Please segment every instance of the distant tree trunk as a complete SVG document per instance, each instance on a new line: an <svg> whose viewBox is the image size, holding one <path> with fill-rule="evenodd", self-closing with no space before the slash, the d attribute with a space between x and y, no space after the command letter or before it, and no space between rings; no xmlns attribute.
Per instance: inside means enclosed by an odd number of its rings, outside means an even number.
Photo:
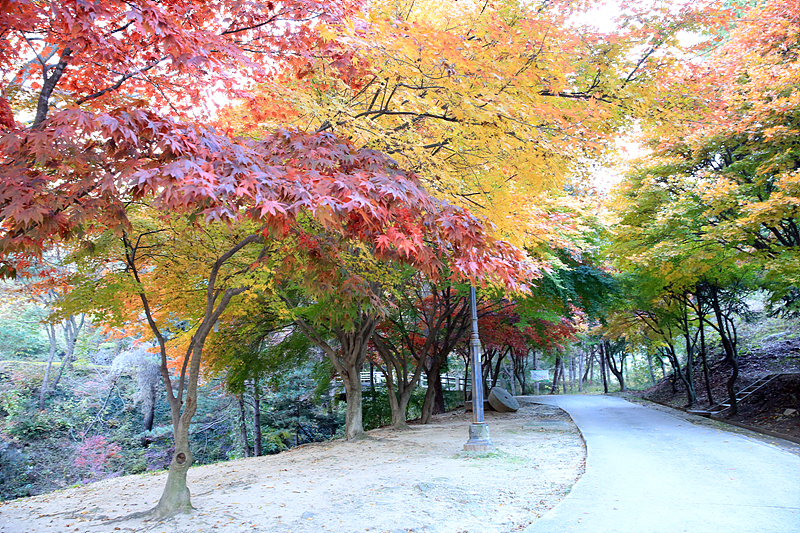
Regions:
<svg viewBox="0 0 800 533"><path fill-rule="evenodd" d="M601 345L598 345L598 355L600 363L600 371L601 371L604 393L608 394L608 383L606 367L606 359L602 349Z"/></svg>
<svg viewBox="0 0 800 533"><path fill-rule="evenodd" d="M705 318L701 316L700 325L700 337L701 347L700 347L706 391L709 405L714 405L714 400L710 382L710 373L708 364L704 328Z"/></svg>
<svg viewBox="0 0 800 533"><path fill-rule="evenodd" d="M240 444L243 451L244 457L251 457L251 451L247 432L246 417L244 394L239 394L237 397L239 412L239 434Z"/></svg>
<svg viewBox="0 0 800 533"><path fill-rule="evenodd" d="M295 447L300 445L299 439L302 428L300 422L300 418L301 414L300 409L300 402L295 403ZM379 417L379 424L383 424L381 423Z"/></svg>
<svg viewBox="0 0 800 533"><path fill-rule="evenodd" d="M365 438L365 432L363 428L363 398L360 374L365 362L370 339L373 335L377 326L377 315L373 312L361 312L351 329L345 329L337 327L331 328L331 332L336 338L339 344L338 348L333 348L313 326L304 320L296 319L298 325L310 339L322 349L329 358L345 386L346 406L345 439L350 440L356 440Z"/></svg>
<svg viewBox="0 0 800 533"><path fill-rule="evenodd" d="M151 431L154 423L155 411L158 393L158 388L161 378L159 366L151 360L149 356L145 353L141 354L138 362L136 375L138 388L137 395L137 399L141 401L141 410L143 418L143 431ZM146 438L141 439L144 447L148 442Z"/></svg>
<svg viewBox="0 0 800 533"><path fill-rule="evenodd" d="M409 377L409 366L411 356L406 357L397 346L376 333L373 337L373 342L385 366L381 369L384 374L390 405L392 420L392 426L398 429L409 429L407 422L407 411L411 396L419 382L424 366L416 364L413 374Z"/></svg>
<svg viewBox="0 0 800 533"><path fill-rule="evenodd" d="M443 361L438 358L432 364L431 368L425 368L428 386L423 404L421 421L424 425L430 423L432 419L432 415L445 413L445 405L441 381L441 369Z"/></svg>
<svg viewBox="0 0 800 533"><path fill-rule="evenodd" d="M261 397L261 391L257 379L254 379L252 384L253 394L253 455L256 457L260 457L263 451L262 449L263 443L261 423L261 411L260 407Z"/></svg>
<svg viewBox="0 0 800 533"><path fill-rule="evenodd" d="M667 357L673 370L672 380L673 384L673 394L678 392L677 385L678 378L683 383L684 387L688 389L690 385L682 369L682 366L674 347L671 343L668 343L666 347L662 349L662 354Z"/></svg>
<svg viewBox="0 0 800 533"><path fill-rule="evenodd" d="M737 350L733 339L733 335L729 331L729 321L723 313L719 299L719 289L715 286L711 286L709 291L711 296L710 301L717 321L718 327L716 328L722 343L725 355L725 360L731 367L731 374L728 379L726 385L730 403L730 414L734 415L738 413L738 404L736 396L735 384L738 378L739 371Z"/></svg>
<svg viewBox="0 0 800 533"><path fill-rule="evenodd" d="M557 394L560 376L561 368L561 358L557 355L555 362L554 369L554 373L552 385L550 394L552 395Z"/></svg>
<svg viewBox="0 0 800 533"><path fill-rule="evenodd" d="M690 324L687 301L690 295L684 295L682 302L681 328L684 336L686 356L685 377L684 381L686 386L687 398L687 403L686 407L691 407L696 401L696 389L694 381L694 360L695 356L694 352L696 337L693 341L690 329Z"/></svg>
<svg viewBox="0 0 800 533"><path fill-rule="evenodd" d="M497 351L498 357L497 361L495 363L491 373L491 386L488 388L487 395L484 397L488 398L488 392L493 388L497 386L503 363L510 348L504 352Z"/></svg>
<svg viewBox="0 0 800 533"><path fill-rule="evenodd" d="M621 393L626 391L624 376L622 370L622 363L618 366L612 352L610 343L608 341L604 341L601 345L602 349L601 353L604 355L606 363L610 371L616 378L618 380Z"/></svg>
<svg viewBox="0 0 800 533"><path fill-rule="evenodd" d="M470 357L469 357L468 353L458 353L464 364L465 371L463 381L464 386L463 391L463 397L465 404L469 399L469 389L471 388L467 382L468 377L471 373Z"/></svg>
<svg viewBox="0 0 800 533"><path fill-rule="evenodd" d="M594 362L593 348L590 348L586 355L585 365L581 381L583 383L591 383L591 378L590 376L593 368Z"/></svg>
<svg viewBox="0 0 800 533"><path fill-rule="evenodd" d="M75 320L75 315L71 315L64 324L63 329L66 353L63 359L57 376L52 386L51 391L56 389L65 369L69 369L71 366L77 338L85 323L85 314L82 314L79 322Z"/></svg>
<svg viewBox="0 0 800 533"><path fill-rule="evenodd" d="M575 367L576 363L575 359L576 359L574 351L570 351L569 358L569 375L570 391L574 390L575 378Z"/></svg>
<svg viewBox="0 0 800 533"><path fill-rule="evenodd" d="M47 324L46 328L50 345L48 359L45 367L45 371L39 397L38 407L42 411L45 407L45 401L47 396L48 390L49 377L56 353L57 349L57 341L55 328L55 324Z"/></svg>
<svg viewBox="0 0 800 533"><path fill-rule="evenodd" d="M506 375L509 379L508 380L511 396L517 396L515 382L516 381L515 376L513 369L509 368L508 361L503 366L503 370Z"/></svg>
<svg viewBox="0 0 800 533"><path fill-rule="evenodd" d="M152 431L154 421L157 390L155 384L150 384L148 390L144 391L145 396L142 401L143 427L144 431Z"/></svg>
<svg viewBox="0 0 800 533"><path fill-rule="evenodd" d="M647 354L646 352L649 373L652 384L656 383L654 372L652 359L652 355L648 348Z"/></svg>
<svg viewBox="0 0 800 533"><path fill-rule="evenodd" d="M512 354L513 370L513 374L517 381L520 387L520 394L523 395L527 394L526 385L526 355Z"/></svg>
<svg viewBox="0 0 800 533"><path fill-rule="evenodd" d="M444 412L444 398L442 393L440 377L441 369L460 340L469 330L470 322L469 318L470 310L468 299L453 286L440 288L435 285L430 285L425 292L425 296L418 299L427 302L421 306L421 321L425 330L425 343L421 349L408 342L406 347L423 366L428 380L428 388L423 405L420 421L424 424L431 423L433 413ZM480 375L478 384L485 383L486 372L482 368L474 373Z"/></svg>
<svg viewBox="0 0 800 533"><path fill-rule="evenodd" d="M391 423L394 428L399 429L409 429L407 421L407 413L411 389L407 389L409 394L397 393L395 389L395 385L391 380L390 376L387 380L387 388L389 399L391 414Z"/></svg>

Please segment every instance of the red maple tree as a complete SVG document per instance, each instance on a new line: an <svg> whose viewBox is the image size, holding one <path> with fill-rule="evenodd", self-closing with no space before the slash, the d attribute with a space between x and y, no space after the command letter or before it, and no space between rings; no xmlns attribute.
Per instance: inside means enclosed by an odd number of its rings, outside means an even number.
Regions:
<svg viewBox="0 0 800 533"><path fill-rule="evenodd" d="M4 82L0 104L0 275L15 275L28 259L55 243L81 241L105 231L118 235L124 244L126 269L139 283L141 271L136 243L129 238L128 206L143 201L166 216L235 224L244 219L256 220L259 229L222 251L205 274L206 306L182 361L180 379L171 379L162 329L151 312L149 296L143 288L138 295L161 352L162 373L171 407L176 444L167 484L155 513L163 516L191 508L185 475L192 460L187 431L197 405L197 385L204 342L232 299L246 290L247 286L219 287L219 271L245 248L298 229L298 217L312 217L324 230L369 244L379 258L399 260L435 276L441 267L437 254L447 253L455 275L478 280L495 280L513 287L535 272L524 265L522 252L490 236L482 222L467 212L429 197L413 174L400 169L384 155L327 134L285 130L261 132L258 139L235 138L223 127L213 128L212 92L242 96L251 84L277 71L302 73L311 54L327 56L335 67L338 57L314 31L315 18L335 22L357 7L358 2L294 0L283 2L248 3L231 0L182 2L68 0L48 3L0 0L0 68Z"/></svg>

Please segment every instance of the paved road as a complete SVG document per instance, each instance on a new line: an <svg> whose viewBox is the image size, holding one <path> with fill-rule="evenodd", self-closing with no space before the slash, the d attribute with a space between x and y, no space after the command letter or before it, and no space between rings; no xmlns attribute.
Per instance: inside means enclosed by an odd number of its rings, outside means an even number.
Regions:
<svg viewBox="0 0 800 533"><path fill-rule="evenodd" d="M581 430L587 445L586 472L566 498L551 511L525 529L525 533L682 533L800 533L800 457L788 451L753 438L706 426L693 424L666 412L636 405L618 398L602 396L539 396L536 401L555 404L568 412Z"/></svg>

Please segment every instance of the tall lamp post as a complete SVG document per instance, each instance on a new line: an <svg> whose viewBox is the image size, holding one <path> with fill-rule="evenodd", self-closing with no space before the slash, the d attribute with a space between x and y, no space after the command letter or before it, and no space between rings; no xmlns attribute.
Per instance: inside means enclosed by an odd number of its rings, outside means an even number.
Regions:
<svg viewBox="0 0 800 533"><path fill-rule="evenodd" d="M470 349L472 372L472 423L469 428L469 438L464 447L464 451L491 452L494 448L490 437L488 425L484 422L484 410L483 385L478 327L476 292L475 286L471 284L470 293L472 332L470 342Z"/></svg>

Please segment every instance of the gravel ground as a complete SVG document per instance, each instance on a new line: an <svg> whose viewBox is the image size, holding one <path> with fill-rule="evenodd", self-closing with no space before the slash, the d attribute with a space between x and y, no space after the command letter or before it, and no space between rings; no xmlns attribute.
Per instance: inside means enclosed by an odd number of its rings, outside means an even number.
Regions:
<svg viewBox="0 0 800 533"><path fill-rule="evenodd" d="M367 440L356 442L335 441L304 446L276 455L191 468L189 478L195 512L161 521L150 521L125 516L151 508L158 500L165 478L165 474L134 476L107 480L95 484L0 504L0 533L35 532L142 532L199 533L214 532L317 533L389 532L394 533L506 533L521 530L561 500L584 471L585 447L577 429L564 411L521 398L521 409L515 413L485 413L496 451L484 455L462 452L472 414L456 412L434 417L434 423L403 432L387 428L371 431Z"/></svg>

